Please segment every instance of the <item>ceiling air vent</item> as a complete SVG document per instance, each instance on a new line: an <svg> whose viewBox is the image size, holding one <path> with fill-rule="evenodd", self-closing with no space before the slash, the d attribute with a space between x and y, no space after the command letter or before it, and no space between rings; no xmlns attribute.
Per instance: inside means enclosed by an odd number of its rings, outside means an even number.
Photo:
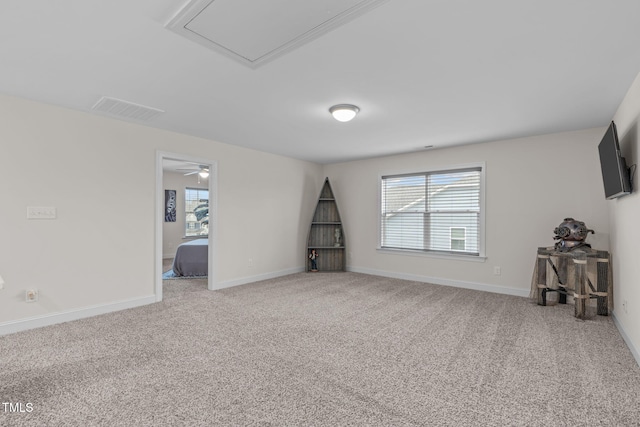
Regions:
<svg viewBox="0 0 640 427"><path fill-rule="evenodd" d="M165 25L171 30L189 39L228 56L250 67L255 68L308 42L344 23L361 15L387 0L332 0L316 1L284 0L191 0Z"/></svg>
<svg viewBox="0 0 640 427"><path fill-rule="evenodd" d="M114 98L106 97L102 97L92 108L92 110L108 114L109 115L140 121L148 121L165 112L159 109L138 104Z"/></svg>

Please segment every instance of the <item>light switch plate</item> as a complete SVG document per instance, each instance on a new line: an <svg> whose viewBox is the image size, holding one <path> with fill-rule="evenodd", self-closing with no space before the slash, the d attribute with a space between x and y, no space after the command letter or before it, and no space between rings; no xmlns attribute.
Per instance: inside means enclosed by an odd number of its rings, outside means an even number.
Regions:
<svg viewBox="0 0 640 427"><path fill-rule="evenodd" d="M31 207L27 207L27 219L56 219L56 207L33 207L29 206Z"/></svg>

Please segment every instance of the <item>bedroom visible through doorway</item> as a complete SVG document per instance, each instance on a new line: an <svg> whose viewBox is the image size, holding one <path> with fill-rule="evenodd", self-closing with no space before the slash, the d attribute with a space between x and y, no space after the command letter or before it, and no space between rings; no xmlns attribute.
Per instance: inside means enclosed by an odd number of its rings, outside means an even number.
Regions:
<svg viewBox="0 0 640 427"><path fill-rule="evenodd" d="M156 247L156 301L162 301L162 280L198 277L206 278L207 289L215 289L216 277L216 238L217 219L216 215L217 185L217 163L211 160L173 153L158 152L157 156Z"/></svg>

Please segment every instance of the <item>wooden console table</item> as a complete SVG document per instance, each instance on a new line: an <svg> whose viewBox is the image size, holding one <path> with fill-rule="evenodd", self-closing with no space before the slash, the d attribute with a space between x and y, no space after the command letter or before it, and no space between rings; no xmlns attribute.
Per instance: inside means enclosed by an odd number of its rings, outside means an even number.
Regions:
<svg viewBox="0 0 640 427"><path fill-rule="evenodd" d="M537 259L534 274L532 280L531 298L536 299L539 305L547 305L547 297L549 292L558 292L558 303L565 304L567 295L573 296L575 305L575 316L582 319L586 318L587 299L597 299L597 314L607 316L612 308L612 284L609 252L592 249L588 247L582 247L571 251L563 252L557 250L553 247L539 247L537 253ZM548 274L548 267L553 271Z"/></svg>

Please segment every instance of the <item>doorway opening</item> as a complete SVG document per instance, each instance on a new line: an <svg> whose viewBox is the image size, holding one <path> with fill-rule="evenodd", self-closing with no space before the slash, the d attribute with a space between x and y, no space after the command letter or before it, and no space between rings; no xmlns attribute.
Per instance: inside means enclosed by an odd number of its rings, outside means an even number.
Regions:
<svg viewBox="0 0 640 427"><path fill-rule="evenodd" d="M181 154L158 151L156 155L156 196L155 293L157 303L163 299L163 275L165 271L166 257L175 257L175 251L181 242L195 241L206 244L206 255L207 288L211 290L216 289L217 261L217 162L208 159Z"/></svg>

